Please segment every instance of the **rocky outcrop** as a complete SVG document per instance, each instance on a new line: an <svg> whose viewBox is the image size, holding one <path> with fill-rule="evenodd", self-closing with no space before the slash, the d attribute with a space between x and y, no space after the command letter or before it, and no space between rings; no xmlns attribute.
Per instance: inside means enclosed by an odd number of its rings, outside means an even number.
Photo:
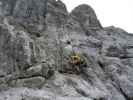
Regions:
<svg viewBox="0 0 133 100"><path fill-rule="evenodd" d="M93 30L98 29L102 28L102 27L99 21L98 20L96 15L94 11L90 6L84 4L82 5L81 5L75 8L71 13L72 18L79 22L83 30L86 32L91 29L95 29Z"/></svg>
<svg viewBox="0 0 133 100"><path fill-rule="evenodd" d="M122 29L111 26L103 28L93 9L89 6L84 4L77 7L69 14L64 4L61 0L0 0L0 100L68 100L133 100L133 35L128 33ZM73 52L78 53L82 61L81 65L76 65L72 64L71 58Z"/></svg>

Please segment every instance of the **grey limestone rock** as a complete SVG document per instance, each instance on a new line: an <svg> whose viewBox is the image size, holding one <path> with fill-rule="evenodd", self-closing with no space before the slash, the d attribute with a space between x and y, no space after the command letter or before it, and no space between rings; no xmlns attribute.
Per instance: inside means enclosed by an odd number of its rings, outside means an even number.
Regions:
<svg viewBox="0 0 133 100"><path fill-rule="evenodd" d="M133 35L128 33L121 29L113 26L109 27L103 27L97 17L93 8L88 5L84 4L77 6L72 12L68 13L65 4L60 0L0 0L0 100L133 100ZM79 54L81 58L83 57L84 62L79 65L72 65L70 57L75 53ZM78 69L79 73L74 73ZM64 72L59 71L63 68ZM73 73L69 73L70 70ZM66 69L69 68L69 71Z"/></svg>

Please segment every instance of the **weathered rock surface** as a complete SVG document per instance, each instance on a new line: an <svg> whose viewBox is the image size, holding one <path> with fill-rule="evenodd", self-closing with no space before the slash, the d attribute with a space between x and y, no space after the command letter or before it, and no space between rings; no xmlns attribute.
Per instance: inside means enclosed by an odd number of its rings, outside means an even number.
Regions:
<svg viewBox="0 0 133 100"><path fill-rule="evenodd" d="M99 21L93 9L89 6L84 4L77 7L69 14L65 6L61 0L0 0L0 100L133 100L133 35L128 33L121 29L113 27L114 26L104 28ZM73 51L80 54L83 58L85 62L85 66L76 66L71 65L70 60L70 55ZM80 72L76 73L77 69Z"/></svg>

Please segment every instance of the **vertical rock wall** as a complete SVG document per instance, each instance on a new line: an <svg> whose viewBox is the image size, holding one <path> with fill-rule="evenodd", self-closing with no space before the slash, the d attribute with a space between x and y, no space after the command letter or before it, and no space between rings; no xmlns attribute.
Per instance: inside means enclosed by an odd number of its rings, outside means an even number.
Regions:
<svg viewBox="0 0 133 100"><path fill-rule="evenodd" d="M59 0L0 0L0 92L0 100L31 100L35 99L39 100L43 100L47 99L52 100L132 100L133 98L133 41L133 35L128 33L121 29L113 27L104 28L99 21L93 9L89 6L84 4L77 7L70 13L68 13L64 3ZM69 60L70 56L73 52L78 53L83 57L87 67L81 66L81 68L77 67L71 65ZM75 73L78 68L80 73Z"/></svg>

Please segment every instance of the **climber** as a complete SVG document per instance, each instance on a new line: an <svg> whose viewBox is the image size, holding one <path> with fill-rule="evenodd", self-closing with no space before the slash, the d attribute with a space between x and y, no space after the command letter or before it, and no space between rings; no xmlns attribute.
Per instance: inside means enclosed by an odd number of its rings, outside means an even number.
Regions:
<svg viewBox="0 0 133 100"><path fill-rule="evenodd" d="M86 65L87 67L86 61L84 57L83 55L82 57L82 54L78 52L79 51L75 49L73 43L72 45L71 40L67 40L66 43L66 45L63 50L63 56L64 54L63 58L63 62L64 60L63 64L59 70L59 72L64 73L76 74L80 74L81 73L83 68L85 68Z"/></svg>
<svg viewBox="0 0 133 100"><path fill-rule="evenodd" d="M73 51L73 48L71 43L68 39L66 42L66 46L64 48L64 56L65 54L68 58L69 54L70 56Z"/></svg>

